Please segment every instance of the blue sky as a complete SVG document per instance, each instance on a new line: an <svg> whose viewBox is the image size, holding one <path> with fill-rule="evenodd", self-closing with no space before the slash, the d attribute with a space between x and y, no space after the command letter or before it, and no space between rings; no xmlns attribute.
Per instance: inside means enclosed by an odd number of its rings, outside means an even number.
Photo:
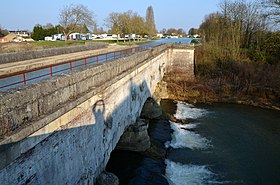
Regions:
<svg viewBox="0 0 280 185"><path fill-rule="evenodd" d="M104 23L104 19L112 12L123 12L131 10L144 17L147 7L151 5L153 7L157 29L160 30L163 28L182 28L187 31L192 27L198 27L203 20L205 15L214 12L218 10L217 5L221 0L176 0L172 1L156 0L105 0L107 1L81 0L78 1L72 0L10 0L4 0L1 2L0 21L0 25L4 28L10 30L25 29L32 30L35 24L39 24L44 25L51 22L54 25L58 24L59 11L65 6L72 4L82 4L88 7L96 15L97 25L105 28Z"/></svg>

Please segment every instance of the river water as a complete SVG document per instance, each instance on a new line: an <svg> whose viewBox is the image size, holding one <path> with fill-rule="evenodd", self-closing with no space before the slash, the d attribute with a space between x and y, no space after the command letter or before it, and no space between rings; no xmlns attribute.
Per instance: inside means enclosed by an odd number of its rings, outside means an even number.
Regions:
<svg viewBox="0 0 280 185"><path fill-rule="evenodd" d="M174 43L181 44L179 43L186 44L190 44L190 43L193 39L196 40L200 40L200 38L164 38L166 39L162 39L154 40L154 41L143 44L141 45L156 45L170 43Z"/></svg>
<svg viewBox="0 0 280 185"><path fill-rule="evenodd" d="M178 101L175 115L177 119L183 119L192 118L195 120L189 124L183 126L175 123L171 123L173 131L172 141L167 145L176 148L168 155L166 172L168 177L176 184L268 184L272 185L280 184L280 116L279 111L266 110L249 106L230 104L217 104L210 106L203 106L197 107ZM193 130L185 130L181 128L190 128Z"/></svg>
<svg viewBox="0 0 280 185"><path fill-rule="evenodd" d="M219 104L195 106L182 102L165 101L162 107L168 112L172 113L178 119L190 120L190 123L183 125L169 121L171 132L171 138L169 139L166 123L163 121L152 122L151 127L155 132L150 132L152 138L158 137L156 131L166 135L165 147L171 147L164 161L159 161L134 153L119 151L118 157L110 160L120 161L115 167L111 166L110 170L121 176L121 184L168 184L182 185L217 184L247 184L251 185L262 184L275 185L280 184L280 115L279 111L267 110L250 106L231 104ZM161 172L166 175L161 175Z"/></svg>
<svg viewBox="0 0 280 185"><path fill-rule="evenodd" d="M165 159L161 160L151 158L138 153L123 151L114 151L107 166L107 170L116 174L120 180L120 184L139 185L160 185L164 184L179 185L207 185L211 184L248 185L280 185L280 112L243 105L229 104L220 104L195 106L182 102L174 102L169 100L161 101L161 107L167 112L174 115L178 119L187 120L191 123L183 125L166 120L150 120L149 133L151 140L155 140L163 144L169 149ZM163 39L154 41L155 44L164 43L189 43L193 39L187 38L182 39Z"/></svg>

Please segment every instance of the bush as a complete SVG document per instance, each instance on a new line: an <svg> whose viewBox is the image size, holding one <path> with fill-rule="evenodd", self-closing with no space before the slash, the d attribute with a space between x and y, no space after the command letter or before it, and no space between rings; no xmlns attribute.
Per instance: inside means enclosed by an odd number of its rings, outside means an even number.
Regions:
<svg viewBox="0 0 280 185"><path fill-rule="evenodd" d="M196 39L192 39L190 43L193 44L200 44L200 40Z"/></svg>

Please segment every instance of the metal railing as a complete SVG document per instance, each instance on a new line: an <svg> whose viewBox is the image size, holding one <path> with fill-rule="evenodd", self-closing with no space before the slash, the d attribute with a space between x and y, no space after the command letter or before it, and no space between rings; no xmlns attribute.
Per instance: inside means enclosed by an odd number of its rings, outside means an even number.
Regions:
<svg viewBox="0 0 280 185"><path fill-rule="evenodd" d="M46 79L58 75L73 71L79 69L83 67L105 62L117 59L128 56L135 53L143 51L155 46L157 45L145 45L137 47L122 50L96 55L91 56L74 60L70 60L62 63L49 65L38 68L33 69L0 76L0 91L4 91L13 88L22 86L28 84L35 83L41 80Z"/></svg>

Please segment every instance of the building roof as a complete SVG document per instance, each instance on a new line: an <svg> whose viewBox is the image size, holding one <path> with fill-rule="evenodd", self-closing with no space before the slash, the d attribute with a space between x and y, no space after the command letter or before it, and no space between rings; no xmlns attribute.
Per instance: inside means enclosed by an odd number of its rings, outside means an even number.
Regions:
<svg viewBox="0 0 280 185"><path fill-rule="evenodd" d="M9 43L9 41L13 41L14 38L17 37L17 34L13 33L9 33L9 34L2 38L3 39L7 40Z"/></svg>

